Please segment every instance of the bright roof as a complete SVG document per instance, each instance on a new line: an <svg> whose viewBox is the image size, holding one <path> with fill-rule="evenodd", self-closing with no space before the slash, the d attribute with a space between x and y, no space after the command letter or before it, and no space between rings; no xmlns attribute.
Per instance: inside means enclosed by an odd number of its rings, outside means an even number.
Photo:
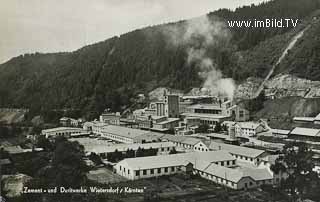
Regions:
<svg viewBox="0 0 320 202"><path fill-rule="evenodd" d="M316 137L314 136L320 137L320 129L305 128L297 127L293 129L290 134L293 135L309 136L311 136Z"/></svg>
<svg viewBox="0 0 320 202"><path fill-rule="evenodd" d="M74 130L81 131L85 131L81 128L67 127L56 127L58 128L53 128L42 130L42 133L54 132L63 131L68 131L72 130L73 132Z"/></svg>
<svg viewBox="0 0 320 202"><path fill-rule="evenodd" d="M134 138L141 135L148 133L150 132L148 131L142 130L129 128L125 127L118 126L112 125L107 125L109 126L104 126L102 129L103 132L105 133L114 134L112 135L122 136L128 138Z"/></svg>
<svg viewBox="0 0 320 202"><path fill-rule="evenodd" d="M221 143L215 142L211 142L209 148L213 150L225 150L231 153L232 154L244 156L252 158L256 158L257 157L265 152L264 150L260 150L246 147L239 146L228 144Z"/></svg>
<svg viewBox="0 0 320 202"><path fill-rule="evenodd" d="M211 151L207 152L193 152L178 154L165 155L146 157L132 158L128 158L121 161L118 163L121 164L126 163L130 168L134 170L138 170L158 168L175 166L184 165L189 162L195 165L201 161L212 162L228 161L235 160L235 158L227 152L225 151Z"/></svg>

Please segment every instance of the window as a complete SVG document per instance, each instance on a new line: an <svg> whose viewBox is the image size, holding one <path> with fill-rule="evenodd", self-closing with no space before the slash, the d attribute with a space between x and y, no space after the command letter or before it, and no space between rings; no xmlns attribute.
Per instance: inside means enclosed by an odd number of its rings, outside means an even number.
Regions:
<svg viewBox="0 0 320 202"><path fill-rule="evenodd" d="M165 166L164 172L168 172L168 168L166 167Z"/></svg>
<svg viewBox="0 0 320 202"><path fill-rule="evenodd" d="M136 176L140 176L140 171L136 171Z"/></svg>
<svg viewBox="0 0 320 202"><path fill-rule="evenodd" d="M130 170L128 168L128 176L130 174Z"/></svg>
<svg viewBox="0 0 320 202"><path fill-rule="evenodd" d="M228 167L230 163L228 162L230 161L227 161L227 165Z"/></svg>
<svg viewBox="0 0 320 202"><path fill-rule="evenodd" d="M157 170L160 175L161 172L161 168L158 168Z"/></svg>
<svg viewBox="0 0 320 202"><path fill-rule="evenodd" d="M120 165L120 170L121 172L122 168Z"/></svg>
<svg viewBox="0 0 320 202"><path fill-rule="evenodd" d="M174 172L175 171L175 167L171 167L171 171Z"/></svg>
<svg viewBox="0 0 320 202"><path fill-rule="evenodd" d="M143 170L143 175L146 175L147 174L147 170Z"/></svg>
<svg viewBox="0 0 320 202"><path fill-rule="evenodd" d="M151 169L150 172L150 174L154 174L154 169Z"/></svg>
<svg viewBox="0 0 320 202"><path fill-rule="evenodd" d="M221 166L224 166L224 162L221 162Z"/></svg>
<svg viewBox="0 0 320 202"><path fill-rule="evenodd" d="M244 116L244 111L241 110L239 113L240 118L243 118Z"/></svg>

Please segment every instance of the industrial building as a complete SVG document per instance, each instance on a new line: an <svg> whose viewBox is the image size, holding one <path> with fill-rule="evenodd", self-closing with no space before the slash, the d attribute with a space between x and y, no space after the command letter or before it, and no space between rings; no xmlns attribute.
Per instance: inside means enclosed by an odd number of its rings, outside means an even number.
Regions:
<svg viewBox="0 0 320 202"><path fill-rule="evenodd" d="M241 121L247 121L249 118L249 111L243 108L238 105L232 105L232 101L227 101L223 103L202 104L198 104L192 105L188 107L187 108L186 112L181 114L184 119L199 120L201 124L207 124L211 126L213 126L217 123L221 123L228 120Z"/></svg>
<svg viewBox="0 0 320 202"><path fill-rule="evenodd" d="M104 113L100 115L99 120L101 122L113 125L120 125L120 117L121 119L120 113Z"/></svg>
<svg viewBox="0 0 320 202"><path fill-rule="evenodd" d="M235 128L236 136L241 137L253 137L262 132L266 131L266 129L263 124L254 122L238 122L235 124Z"/></svg>
<svg viewBox="0 0 320 202"><path fill-rule="evenodd" d="M108 126L103 126L99 128L95 128L95 130L93 130L93 133L100 135L100 136L117 142L126 143L133 143L135 142L135 138L139 136L150 132L148 131L142 130L129 128L120 126L112 125L106 125Z"/></svg>
<svg viewBox="0 0 320 202"><path fill-rule="evenodd" d="M125 159L119 162L114 168L116 173L131 180L135 180L143 178L148 178L160 176L165 175L170 175L178 173L192 172L194 165L203 160L207 161L207 162L232 166L235 165L235 158L228 153L223 151L217 152L194 152L178 154L167 155L147 157L131 158Z"/></svg>
<svg viewBox="0 0 320 202"><path fill-rule="evenodd" d="M273 173L267 168L253 168L239 167L236 162L236 158L225 151L201 152L194 152L178 154L159 156L124 159L114 166L115 172L119 175L131 180L135 180L145 178L150 178L159 176L176 174L177 173L198 174L202 177L224 186L234 189L245 189L254 188L264 184L273 184L277 182Z"/></svg>
<svg viewBox="0 0 320 202"><path fill-rule="evenodd" d="M213 151L216 151L223 150L227 151L232 155L238 160L250 163L254 165L259 165L262 159L266 157L268 155L266 151L245 147L234 145L221 143L215 142L212 141L210 144L209 149Z"/></svg>
<svg viewBox="0 0 320 202"><path fill-rule="evenodd" d="M315 117L294 117L293 120L294 122L299 123L307 123L320 124L320 113Z"/></svg>
<svg viewBox="0 0 320 202"><path fill-rule="evenodd" d="M93 141L89 138L82 138L78 139L72 139L72 141L76 141L83 145L86 153L88 154L93 153L106 156L110 153L113 153L117 151L120 152L124 153L129 150L133 150L135 153L139 148L142 149L157 149L158 151L157 155L161 155L168 154L175 148L175 145L171 142L164 142L148 143L140 144L142 143L126 144L111 144L107 142L104 143L102 142Z"/></svg>
<svg viewBox="0 0 320 202"><path fill-rule="evenodd" d="M170 135L166 135L161 138L164 141L168 141L174 143L178 150L189 151L209 151L209 143L203 140L196 138L185 136Z"/></svg>
<svg viewBox="0 0 320 202"><path fill-rule="evenodd" d="M59 119L60 125L64 126L65 127L71 127L69 126L76 127L81 127L82 123L83 125L83 120L81 119L75 119L67 117L63 117Z"/></svg>
<svg viewBox="0 0 320 202"><path fill-rule="evenodd" d="M73 135L89 134L87 132L87 131L81 128L65 127L56 127L58 128L54 128L42 130L41 134L45 136L47 138L53 138L58 136L71 137Z"/></svg>
<svg viewBox="0 0 320 202"><path fill-rule="evenodd" d="M319 142L320 140L320 129L304 128L300 127L296 127L290 132L289 137L291 139L299 140L304 141L314 141Z"/></svg>

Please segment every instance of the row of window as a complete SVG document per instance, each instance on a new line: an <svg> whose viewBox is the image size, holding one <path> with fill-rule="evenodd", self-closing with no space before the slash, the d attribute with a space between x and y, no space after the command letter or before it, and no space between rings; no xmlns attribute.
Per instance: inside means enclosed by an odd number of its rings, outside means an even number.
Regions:
<svg viewBox="0 0 320 202"><path fill-rule="evenodd" d="M237 164L236 163L236 161L234 160L230 161L220 161L220 165L223 166L229 166ZM219 162L214 163L218 165L219 165Z"/></svg>
<svg viewBox="0 0 320 202"><path fill-rule="evenodd" d="M181 167L164 167L164 173L168 173L170 169L171 172L175 172L176 170L180 168ZM159 168L155 169L149 169L150 173L149 171L150 175L156 174L154 173L156 172L157 174L161 174L162 172L162 168ZM144 170L142 170L142 176L143 175L147 175L147 171L149 170L146 169ZM138 176L140 176L141 172L140 170L137 170L135 175Z"/></svg>
<svg viewBox="0 0 320 202"><path fill-rule="evenodd" d="M194 147L195 150L200 151L204 151L202 152L207 151L209 150L207 149L205 149L201 147Z"/></svg>
<svg viewBox="0 0 320 202"><path fill-rule="evenodd" d="M248 162L248 160L252 162L255 160L252 158L247 157L239 155L233 154L232 154L235 158L240 159L247 160Z"/></svg>

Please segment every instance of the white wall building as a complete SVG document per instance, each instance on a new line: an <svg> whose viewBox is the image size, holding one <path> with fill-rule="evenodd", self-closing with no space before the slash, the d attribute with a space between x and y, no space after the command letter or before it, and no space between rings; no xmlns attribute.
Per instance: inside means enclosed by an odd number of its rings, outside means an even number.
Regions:
<svg viewBox="0 0 320 202"><path fill-rule="evenodd" d="M264 150L260 150L251 148L234 145L221 143L215 142L211 142L210 147L209 145L210 150L216 151L220 150L224 150L227 151L234 156L237 160L242 161L253 164L254 165L259 165L261 161L261 159L268 155Z"/></svg>
<svg viewBox="0 0 320 202"><path fill-rule="evenodd" d="M236 122L235 128L236 136L241 137L253 137L257 135L257 134L262 132L266 130L265 129L264 127L261 123L249 122L238 122L237 124Z"/></svg>
<svg viewBox="0 0 320 202"><path fill-rule="evenodd" d="M54 128L42 130L41 134L44 135L45 135L46 138L49 138L58 136L71 137L72 135L81 134L87 133L88 132L81 128L63 127L57 127L59 128Z"/></svg>
<svg viewBox="0 0 320 202"><path fill-rule="evenodd" d="M227 162L230 166L235 164L235 158L226 152L222 151L216 152L194 152L178 154L167 155L147 157L131 158L125 159L116 164L114 168L116 173L128 179L133 180L144 178L148 178L160 176L165 175L169 175L177 173L184 173L190 171L191 173L193 169L193 165L196 165L201 159L210 162L227 165Z"/></svg>
<svg viewBox="0 0 320 202"><path fill-rule="evenodd" d="M191 173L198 174L202 177L227 187L234 189L245 189L254 188L264 184L274 184L275 182L273 174L269 169L263 168L237 168L236 159L226 151L212 151L210 152L195 152L171 155L125 159L114 166L115 172L120 175L128 179L133 180L144 178L150 178L165 175L169 175L179 173Z"/></svg>
<svg viewBox="0 0 320 202"><path fill-rule="evenodd" d="M103 155L102 154L106 156L110 153L114 153L116 151L124 153L128 151L126 150L131 150L136 151L140 148L141 149L156 149L158 150L157 155L162 155L169 154L175 147L175 145L171 142L164 142L148 143L142 144L138 143L130 144L118 144L110 145L102 144L98 145L93 142L93 144L90 144L90 142L86 142L84 143L79 139L74 139L74 141L77 141L84 146L86 153L95 153L99 155Z"/></svg>

